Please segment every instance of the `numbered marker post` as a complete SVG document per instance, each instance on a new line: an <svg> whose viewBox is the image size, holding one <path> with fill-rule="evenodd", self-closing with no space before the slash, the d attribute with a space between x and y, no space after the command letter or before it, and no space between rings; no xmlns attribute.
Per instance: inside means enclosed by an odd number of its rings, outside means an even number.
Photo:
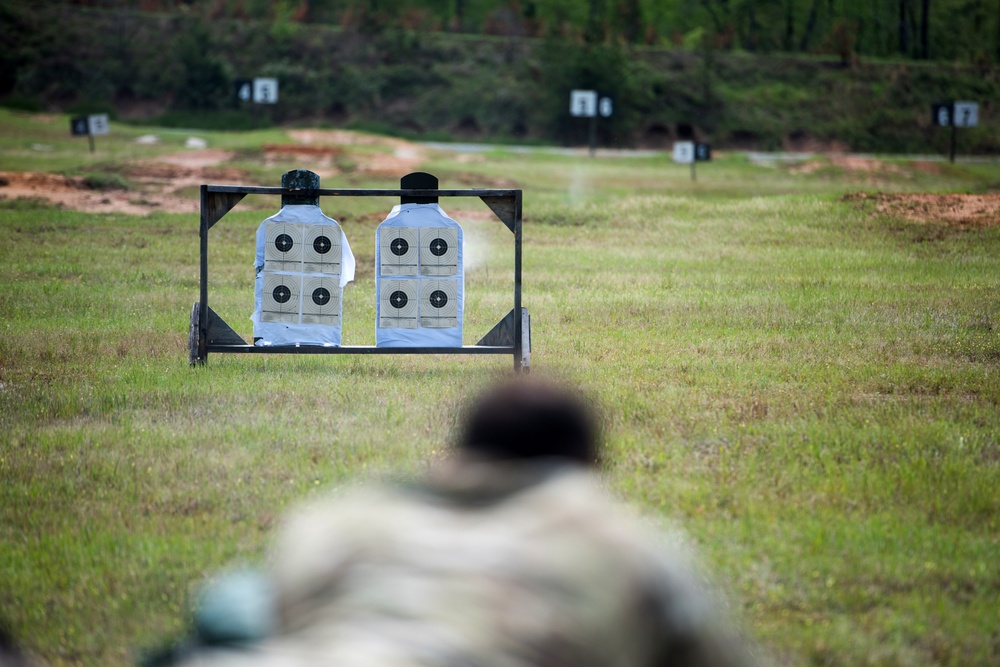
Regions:
<svg viewBox="0 0 1000 667"><path fill-rule="evenodd" d="M932 122L934 126L951 127L950 163L954 163L956 150L958 127L974 127L978 125L978 103L966 101L952 101L932 105Z"/></svg>
<svg viewBox="0 0 1000 667"><path fill-rule="evenodd" d="M89 126L88 117L84 116L78 116L70 119L70 123L71 135L76 136L85 136L89 134Z"/></svg>
<svg viewBox="0 0 1000 667"><path fill-rule="evenodd" d="M253 79L238 79L234 81L234 96L237 105L252 101Z"/></svg>
<svg viewBox="0 0 1000 667"><path fill-rule="evenodd" d="M696 180L695 171L696 162L711 161L711 145L704 143L694 143L694 158L691 163L692 182Z"/></svg>
<svg viewBox="0 0 1000 667"><path fill-rule="evenodd" d="M92 154L95 150L95 145L93 137L96 135L108 135L110 131L108 114L95 114L87 116L78 116L70 119L71 136L88 136L89 149Z"/></svg>
<svg viewBox="0 0 1000 667"><path fill-rule="evenodd" d="M946 103L940 103L932 105L932 122L934 126L948 127L952 125L951 118L952 118L953 104L950 102Z"/></svg>
<svg viewBox="0 0 1000 667"><path fill-rule="evenodd" d="M588 90L571 90L570 107L570 112L572 116L590 118L589 133L589 147L590 155L593 156L596 149L596 122L598 111L598 95L596 91Z"/></svg>
<svg viewBox="0 0 1000 667"><path fill-rule="evenodd" d="M109 119L107 114L98 114L96 115L89 115L88 120L90 134L94 136L101 135L109 135Z"/></svg>
<svg viewBox="0 0 1000 667"><path fill-rule="evenodd" d="M960 127L974 127L978 125L978 103L974 102L967 102L955 101L954 106L953 117L955 126Z"/></svg>
<svg viewBox="0 0 1000 667"><path fill-rule="evenodd" d="M614 105L613 100L610 96L605 96L600 98L598 109L601 116L607 118L612 116Z"/></svg>
<svg viewBox="0 0 1000 667"><path fill-rule="evenodd" d="M597 114L598 98L596 91L588 90L572 90L570 100L570 112L573 117L593 117Z"/></svg>
<svg viewBox="0 0 1000 667"><path fill-rule="evenodd" d="M255 78L253 81L253 89L252 94L254 103L265 104L276 104L278 101L278 80L275 78Z"/></svg>

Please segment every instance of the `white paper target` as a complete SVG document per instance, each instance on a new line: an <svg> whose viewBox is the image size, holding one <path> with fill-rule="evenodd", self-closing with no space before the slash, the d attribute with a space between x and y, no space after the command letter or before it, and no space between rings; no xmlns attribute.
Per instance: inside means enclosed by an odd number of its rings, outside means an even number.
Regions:
<svg viewBox="0 0 1000 667"><path fill-rule="evenodd" d="M453 227L420 227L419 231L420 241L420 274L427 276L449 276L458 274L458 230Z"/></svg>
<svg viewBox="0 0 1000 667"><path fill-rule="evenodd" d="M458 304L458 282L454 280L420 280L420 326L428 328L451 328L457 326Z"/></svg>
<svg viewBox="0 0 1000 667"><path fill-rule="evenodd" d="M332 276L305 276L303 280L302 301L302 324L318 324L336 326L340 325L341 299L341 291L339 285L339 278Z"/></svg>
<svg viewBox="0 0 1000 667"><path fill-rule="evenodd" d="M302 271L306 273L320 273L330 275L339 275L341 271L341 234L339 229L330 225L305 225L302 249L303 260Z"/></svg>
<svg viewBox="0 0 1000 667"><path fill-rule="evenodd" d="M268 273L264 273L261 314L261 321L270 322L298 323L301 304L301 277Z"/></svg>
<svg viewBox="0 0 1000 667"><path fill-rule="evenodd" d="M419 241L418 229L413 227L382 227L379 231L379 274L384 276L399 275L417 275L417 267L419 251L418 246Z"/></svg>
<svg viewBox="0 0 1000 667"><path fill-rule="evenodd" d="M264 271L301 271L303 254L303 229L301 225L277 222L267 222L265 233Z"/></svg>
<svg viewBox="0 0 1000 667"><path fill-rule="evenodd" d="M379 317L379 327L386 328L416 328L419 305L417 280L382 280L380 284Z"/></svg>

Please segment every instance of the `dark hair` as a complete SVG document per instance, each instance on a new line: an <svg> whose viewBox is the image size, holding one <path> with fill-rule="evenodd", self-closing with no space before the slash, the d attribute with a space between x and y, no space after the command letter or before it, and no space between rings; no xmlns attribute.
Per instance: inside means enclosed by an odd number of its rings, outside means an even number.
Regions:
<svg viewBox="0 0 1000 667"><path fill-rule="evenodd" d="M509 460L544 458L562 458L589 465L599 464L601 436L599 422L589 402L578 392L565 387L539 381L518 379L505 382L484 392L467 409L457 444L458 449L496 459Z"/></svg>

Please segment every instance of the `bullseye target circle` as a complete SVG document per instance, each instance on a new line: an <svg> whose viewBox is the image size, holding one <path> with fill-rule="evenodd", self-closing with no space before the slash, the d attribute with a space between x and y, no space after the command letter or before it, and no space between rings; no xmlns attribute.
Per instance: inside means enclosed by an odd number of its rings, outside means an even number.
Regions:
<svg viewBox="0 0 1000 667"><path fill-rule="evenodd" d="M319 235L313 241L312 247L317 254L324 254L329 253L332 247L332 243L328 237L324 235Z"/></svg>
<svg viewBox="0 0 1000 667"><path fill-rule="evenodd" d="M325 288L321 287L313 290L311 297L314 303L319 306L324 306L328 304L331 298L331 293Z"/></svg>
<svg viewBox="0 0 1000 667"><path fill-rule="evenodd" d="M429 249L432 254L437 257L443 257L448 251L449 246L446 240L440 238L436 238L430 242Z"/></svg>
<svg viewBox="0 0 1000 667"><path fill-rule="evenodd" d="M428 300L431 306L437 309L445 308L449 300L447 294L441 290L434 290L428 298Z"/></svg>
<svg viewBox="0 0 1000 667"><path fill-rule="evenodd" d="M272 294L273 299L279 304L283 304L287 302L291 299L291 290L285 285L279 285L273 289Z"/></svg>
<svg viewBox="0 0 1000 667"><path fill-rule="evenodd" d="M405 308L409 300L406 294L402 291L396 289L389 297L389 302L394 308L399 309Z"/></svg>
<svg viewBox="0 0 1000 667"><path fill-rule="evenodd" d="M390 250L394 256L400 257L406 254L409 250L409 245L405 239L401 238L395 238L390 244Z"/></svg>

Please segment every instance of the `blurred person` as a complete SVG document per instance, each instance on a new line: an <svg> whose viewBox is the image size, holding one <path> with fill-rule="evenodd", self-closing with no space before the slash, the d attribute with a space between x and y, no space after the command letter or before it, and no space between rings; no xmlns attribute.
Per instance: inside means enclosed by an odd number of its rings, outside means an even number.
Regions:
<svg viewBox="0 0 1000 667"><path fill-rule="evenodd" d="M204 594L195 619L204 640L231 647L193 650L173 656L186 665L318 665L384 667L427 665L456 667L725 666L749 664L748 654L720 615L711 595L700 587L679 546L652 535L605 494L595 474L600 462L601 427L588 402L571 390L535 381L517 380L490 389L468 407L453 454L417 482L363 486L312 503L291 515L280 532L265 577L242 575L223 580Z"/></svg>
<svg viewBox="0 0 1000 667"><path fill-rule="evenodd" d="M3 619L0 619L0 667L31 667L36 664L22 649L7 626Z"/></svg>

